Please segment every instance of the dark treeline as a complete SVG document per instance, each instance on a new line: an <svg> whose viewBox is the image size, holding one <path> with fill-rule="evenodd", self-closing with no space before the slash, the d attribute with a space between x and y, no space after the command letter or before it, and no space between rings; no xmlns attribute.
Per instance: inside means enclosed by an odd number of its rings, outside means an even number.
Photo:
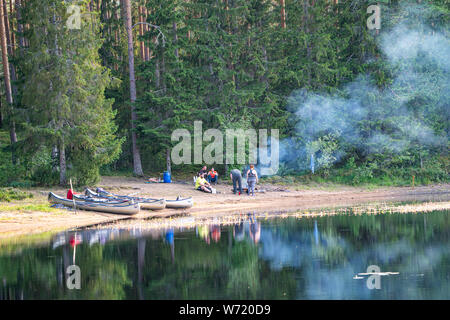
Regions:
<svg viewBox="0 0 450 320"><path fill-rule="evenodd" d="M65 184L70 177L79 185L95 183L101 171L108 173L127 171L139 175L166 170L193 169L190 165L173 166L170 159L172 130L184 128L192 132L194 120L203 120L203 129L280 129L282 162L279 173L355 184L377 179L381 183L401 183L415 174L418 183L448 180L449 92L449 8L447 0L411 1L381 1L381 30L369 30L367 9L371 2L343 0L282 0L278 1L258 0L97 0L87 1L27 0L1 0L0 23L3 68L0 127L1 161L0 184ZM315 161L317 173L313 177L309 170L311 159ZM230 168L223 164L217 166L222 173Z"/></svg>

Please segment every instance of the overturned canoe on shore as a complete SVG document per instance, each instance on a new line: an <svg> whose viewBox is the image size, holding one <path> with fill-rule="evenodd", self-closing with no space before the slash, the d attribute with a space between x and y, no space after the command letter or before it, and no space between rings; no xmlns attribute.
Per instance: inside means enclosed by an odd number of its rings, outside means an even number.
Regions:
<svg viewBox="0 0 450 320"><path fill-rule="evenodd" d="M73 208L75 203L76 209L109 213L115 214L132 215L139 213L140 209L140 203L127 202L117 203L88 201L73 200L62 198L51 192L48 194L48 199L50 203L62 204L62 205Z"/></svg>
<svg viewBox="0 0 450 320"><path fill-rule="evenodd" d="M104 190L96 190L99 192L95 192L87 188L85 192L85 195L90 197L107 199L115 201L132 201L140 203L141 209L154 210L161 210L166 208L166 199L157 199L137 197L127 196L116 195L108 192Z"/></svg>
<svg viewBox="0 0 450 320"><path fill-rule="evenodd" d="M182 199L183 198L178 198L175 200L166 200L166 207L169 208L181 209L184 208L191 208L193 205L193 199L191 196L190 198Z"/></svg>

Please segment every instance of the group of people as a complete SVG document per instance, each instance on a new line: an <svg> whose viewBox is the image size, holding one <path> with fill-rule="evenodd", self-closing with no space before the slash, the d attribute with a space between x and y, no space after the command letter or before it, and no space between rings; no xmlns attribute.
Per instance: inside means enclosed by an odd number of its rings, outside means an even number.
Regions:
<svg viewBox="0 0 450 320"><path fill-rule="evenodd" d="M209 193L213 193L212 183L217 184L219 175L213 167L208 173L207 167L205 165L199 172L197 177L195 181L195 189L205 192ZM259 180L257 172L255 169L254 165L250 165L250 167L247 171L245 175L248 187L248 195L254 196L255 192L255 187ZM238 191L240 196L243 192L243 179L241 171L237 169L233 169L230 173L230 178L233 184L233 192L235 195Z"/></svg>
<svg viewBox="0 0 450 320"><path fill-rule="evenodd" d="M250 165L249 169L246 173L246 179L248 187L248 195L254 196L256 184L257 184L259 179L258 176L257 172L255 169L254 165ZM242 176L241 171L237 169L233 169L230 173L230 179L232 180L233 186L233 193L236 194L238 190L239 191L239 195L242 194Z"/></svg>
<svg viewBox="0 0 450 320"><path fill-rule="evenodd" d="M208 173L207 167L205 165L198 173L197 177L195 181L195 189L205 192L209 193L213 193L213 188L211 184L213 183L216 185L218 182L218 178L219 174L215 170L213 167Z"/></svg>
<svg viewBox="0 0 450 320"><path fill-rule="evenodd" d="M209 172L208 171L206 166L205 166L198 172L198 176L199 176L203 175L205 179L206 179L208 183L212 183L217 184L218 180L218 176L217 170L216 172L213 166Z"/></svg>

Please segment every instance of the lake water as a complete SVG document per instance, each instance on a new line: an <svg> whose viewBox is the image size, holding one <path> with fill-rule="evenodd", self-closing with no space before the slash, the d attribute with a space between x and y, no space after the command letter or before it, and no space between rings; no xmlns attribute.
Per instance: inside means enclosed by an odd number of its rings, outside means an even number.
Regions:
<svg viewBox="0 0 450 320"><path fill-rule="evenodd" d="M227 226L212 225L186 229L149 230L116 226L112 228L78 230L54 235L49 241L17 246L13 243L0 245L0 299L450 299L450 215L448 211L412 214L350 215L328 216L313 218L279 218L256 220L252 215L244 216L241 223ZM66 270L72 263L80 267L81 290L69 290L66 285L67 277ZM392 272L392 274L366 274L369 266L377 266L371 272Z"/></svg>

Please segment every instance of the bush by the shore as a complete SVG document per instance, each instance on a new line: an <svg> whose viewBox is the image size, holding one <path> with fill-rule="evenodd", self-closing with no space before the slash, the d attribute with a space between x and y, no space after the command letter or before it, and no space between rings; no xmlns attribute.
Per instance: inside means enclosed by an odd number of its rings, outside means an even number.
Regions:
<svg viewBox="0 0 450 320"><path fill-rule="evenodd" d="M22 200L30 198L33 198L33 194L19 190L20 189L10 188L0 188L0 202L10 202L13 200Z"/></svg>

